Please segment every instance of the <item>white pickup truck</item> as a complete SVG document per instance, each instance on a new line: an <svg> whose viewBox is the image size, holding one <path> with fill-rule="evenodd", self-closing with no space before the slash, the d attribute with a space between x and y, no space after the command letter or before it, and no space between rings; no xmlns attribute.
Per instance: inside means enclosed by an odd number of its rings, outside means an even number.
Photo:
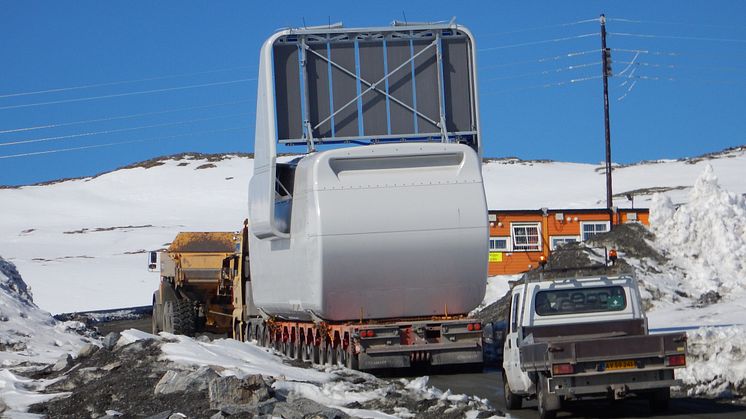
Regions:
<svg viewBox="0 0 746 419"><path fill-rule="evenodd" d="M651 410L658 412L667 410L670 397L670 387L681 383L674 378L674 369L686 365L686 333L674 333L650 335L636 280L630 276L619 276L528 281L512 289L507 336L504 345L504 390L507 409L519 409L523 399L537 399L539 415L542 419L553 418L566 400L588 397L607 397L614 400L634 396L649 398Z"/></svg>

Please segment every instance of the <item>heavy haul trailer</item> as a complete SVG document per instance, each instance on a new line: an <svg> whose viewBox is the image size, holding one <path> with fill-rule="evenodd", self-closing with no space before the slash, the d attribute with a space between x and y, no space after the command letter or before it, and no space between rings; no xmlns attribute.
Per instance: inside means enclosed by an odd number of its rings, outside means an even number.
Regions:
<svg viewBox="0 0 746 419"><path fill-rule="evenodd" d="M481 171L481 150L473 36L464 27L451 23L352 29L330 26L279 31L267 40L261 49L258 84L254 171L249 187L249 218L242 232L237 234L238 250L225 258L226 271L232 275L233 316L232 331L237 340L256 339L261 345L274 347L291 357L317 363L338 364L365 370L408 366L421 362L431 365L482 363L481 323L467 316L483 299L486 285L488 248L487 210ZM277 145L306 147L307 154L278 163Z"/></svg>

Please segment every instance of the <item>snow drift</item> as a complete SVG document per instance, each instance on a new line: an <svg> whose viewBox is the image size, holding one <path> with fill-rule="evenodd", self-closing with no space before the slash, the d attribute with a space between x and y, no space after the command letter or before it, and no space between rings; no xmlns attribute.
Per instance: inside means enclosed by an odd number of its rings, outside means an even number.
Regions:
<svg viewBox="0 0 746 419"><path fill-rule="evenodd" d="M743 197L722 189L712 167L708 165L696 182L688 197L688 202L676 208L668 197L659 194L655 195L651 208L650 222L652 231L656 236L656 243L667 256L687 273L687 277L683 284L686 289L698 294L714 291L724 294L734 291L743 290L746 285L746 201Z"/></svg>

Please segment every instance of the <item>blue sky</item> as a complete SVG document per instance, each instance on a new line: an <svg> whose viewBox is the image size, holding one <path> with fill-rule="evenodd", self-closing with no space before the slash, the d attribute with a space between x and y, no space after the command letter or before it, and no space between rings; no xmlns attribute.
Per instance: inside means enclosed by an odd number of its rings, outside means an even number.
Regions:
<svg viewBox="0 0 746 419"><path fill-rule="evenodd" d="M610 93L613 160L620 163L691 156L745 144L746 54L746 1L680 1L468 2L415 1L339 2L319 2L47 1L0 1L0 63L0 184L16 185L67 177L91 175L152 157L188 151L215 152L252 151L258 51L264 39L278 28L342 21L347 26L385 25L393 20L432 21L452 18L469 27L477 38L481 109L485 156L598 163L604 159L604 142L600 57L597 21L583 22L606 13L614 72L622 75L610 79ZM8 156L90 146L80 150L4 158Z"/></svg>

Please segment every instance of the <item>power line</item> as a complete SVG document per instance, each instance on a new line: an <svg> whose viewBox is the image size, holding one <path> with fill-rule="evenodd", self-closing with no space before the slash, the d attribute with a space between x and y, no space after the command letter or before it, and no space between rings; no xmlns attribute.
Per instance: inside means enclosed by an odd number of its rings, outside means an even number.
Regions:
<svg viewBox="0 0 746 419"><path fill-rule="evenodd" d="M250 99L245 99L241 100L207 105L179 108L160 111L141 113L109 117L62 123L41 125L29 127L16 128L14 129L0 130L0 134L30 131L49 128L53 128L83 124L108 121L128 119L146 116L158 115L171 113L190 110L205 109L242 103L250 102Z"/></svg>
<svg viewBox="0 0 746 419"><path fill-rule="evenodd" d="M180 86L168 88L156 89L140 91L106 95L71 99L25 104L0 107L0 110L14 109L48 105L70 103L97 100L111 98L157 93L207 87L240 83L251 81L256 81L256 78L243 78L245 79L240 79L218 82Z"/></svg>
<svg viewBox="0 0 746 419"><path fill-rule="evenodd" d="M484 52L512 48L535 45L560 42L578 39L585 38L593 36L598 36L598 33L589 33L587 34L577 35L573 36L556 38L536 41L527 42L515 44L498 46L494 47L489 47L480 49L477 51Z"/></svg>
<svg viewBox="0 0 746 419"><path fill-rule="evenodd" d="M519 33L538 30L542 30L563 27L567 27L585 23L597 22L599 18L594 18L590 19L585 19L567 23L555 24L538 27L527 28L510 31L502 32L497 32L479 34L482 36L507 35L510 34Z"/></svg>
<svg viewBox="0 0 746 419"><path fill-rule="evenodd" d="M207 121L210 120L223 119L238 116L245 116L247 114L239 113L237 114L224 115L204 118L199 118L187 120L165 123L147 125L127 128L90 132L67 135L41 138L31 139L0 143L0 147L51 141L60 140L106 134L126 132L143 129L179 125L190 123Z"/></svg>
<svg viewBox="0 0 746 419"><path fill-rule="evenodd" d="M658 63L644 62L638 61L633 63L634 65L642 67L653 68L680 69L698 69L707 70L726 71L730 71L734 72L743 71L746 67L732 66L712 66L692 65L686 64L682 65L680 64ZM618 61L618 63L623 64L630 64L630 62Z"/></svg>
<svg viewBox="0 0 746 419"><path fill-rule="evenodd" d="M607 18L607 21L611 21L623 23L645 24L662 25L671 25L694 26L704 27L723 28L738 29L742 29L742 27L734 26L726 26L719 24L688 23L684 22L669 22L665 21L645 20L632 19L620 18Z"/></svg>
<svg viewBox="0 0 746 419"><path fill-rule="evenodd" d="M556 68L551 70L546 70L538 72L524 73L524 74L501 77L484 79L483 81L492 81L513 79L527 77L529 76L554 74L563 72L576 70L584 68L601 64L600 60L599 62L585 63Z"/></svg>
<svg viewBox="0 0 746 419"><path fill-rule="evenodd" d="M239 69L254 68L253 66L240 66L199 72L185 73L168 75L137 79L124 80L118 81L98 83L84 85L72 86L60 88L54 88L43 90L5 94L0 95L1 98L24 96L48 93L52 93L76 90L92 88L118 85L135 83L149 81L162 80L183 77L198 75L211 74L222 72L231 71Z"/></svg>
<svg viewBox="0 0 746 419"><path fill-rule="evenodd" d="M108 143L59 149L47 150L35 152L31 152L0 156L0 159L15 158L29 156L48 154L73 151L121 145L147 142L168 139L191 136L235 130L238 130L250 128L250 126L243 126L239 127L235 127L220 129L195 132L143 139Z"/></svg>
<svg viewBox="0 0 746 419"><path fill-rule="evenodd" d="M545 57L537 59L521 61L517 61L506 63L483 66L479 67L481 70L495 68L506 67L515 65L526 64L541 63L553 61L580 56L592 53L600 52L600 49L592 49L594 50L579 51L566 53L561 55L557 55L549 57Z"/></svg>
<svg viewBox="0 0 746 419"><path fill-rule="evenodd" d="M501 90L497 91L487 91L481 95L487 95L501 93L534 89L547 88L557 87L564 86L571 86L581 82L598 79L602 78L602 76L587 76L589 77L578 78L552 83L548 83L518 88Z"/></svg>
<svg viewBox="0 0 746 419"><path fill-rule="evenodd" d="M656 51L652 50L640 49L632 49L616 48L612 48L612 52L621 52L634 53L647 54L661 56L680 56L681 54L677 52Z"/></svg>
<svg viewBox="0 0 746 419"><path fill-rule="evenodd" d="M720 38L699 37L683 36L664 35L646 34L635 33L619 32L608 32L609 35L630 37L649 38L669 39L682 40L707 41L724 42L746 43L746 39Z"/></svg>

